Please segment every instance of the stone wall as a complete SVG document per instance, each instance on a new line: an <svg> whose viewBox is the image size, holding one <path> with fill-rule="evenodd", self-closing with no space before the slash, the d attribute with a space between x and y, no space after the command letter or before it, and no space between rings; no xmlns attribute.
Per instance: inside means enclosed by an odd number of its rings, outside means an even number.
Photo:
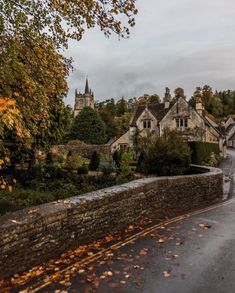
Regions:
<svg viewBox="0 0 235 293"><path fill-rule="evenodd" d="M87 158L91 158L92 155L95 150L98 154L109 155L111 154L111 146L109 145L87 145L89 144L77 145L68 144L66 145L57 145L52 147L52 152L56 153L59 152L59 153L62 152L68 153L70 151L74 154L80 155Z"/></svg>
<svg viewBox="0 0 235 293"><path fill-rule="evenodd" d="M207 173L194 175L170 177L151 177L138 180L125 184L108 188L80 196L73 197L63 202L57 202L45 204L30 209L26 209L0 217L0 277L2 278L27 269L34 265L50 259L71 248L102 237L108 233L123 228L132 223L136 223L143 218L158 218L162 216L174 216L221 200L223 195L223 178L221 170L209 168Z"/></svg>

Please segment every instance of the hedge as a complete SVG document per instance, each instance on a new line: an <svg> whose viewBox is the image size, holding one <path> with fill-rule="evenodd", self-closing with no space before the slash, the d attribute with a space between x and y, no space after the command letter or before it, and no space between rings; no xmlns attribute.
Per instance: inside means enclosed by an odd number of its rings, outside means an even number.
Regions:
<svg viewBox="0 0 235 293"><path fill-rule="evenodd" d="M217 143L199 142L190 142L188 143L192 153L191 154L191 160L193 164L202 164L206 162L210 159L212 151L215 155L219 155L220 151L219 149L219 145Z"/></svg>

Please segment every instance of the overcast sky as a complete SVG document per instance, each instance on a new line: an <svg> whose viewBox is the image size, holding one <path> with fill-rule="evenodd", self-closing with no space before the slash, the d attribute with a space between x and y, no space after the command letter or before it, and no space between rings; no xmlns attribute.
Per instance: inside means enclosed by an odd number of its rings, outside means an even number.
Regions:
<svg viewBox="0 0 235 293"><path fill-rule="evenodd" d="M175 0L171 1L153 0L136 0L139 12L136 18L136 25L131 31L130 39L119 41L115 35L108 39L97 29L87 31L83 39L79 42L71 42L67 54L73 58L75 71L71 73L68 81L70 90L65 104L74 104L74 90L84 91L85 79L88 75L90 86L95 94L95 99L101 101L112 97L116 99L122 96L126 98L137 97L146 93L162 95L166 86L170 87L172 91L179 86L184 88L187 95L191 95L196 86L207 84L211 85L214 89L235 89L235 0Z"/></svg>

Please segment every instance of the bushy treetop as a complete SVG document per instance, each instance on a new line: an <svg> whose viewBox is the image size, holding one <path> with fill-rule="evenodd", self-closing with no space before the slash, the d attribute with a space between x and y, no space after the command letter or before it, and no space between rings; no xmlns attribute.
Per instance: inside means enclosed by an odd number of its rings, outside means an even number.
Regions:
<svg viewBox="0 0 235 293"><path fill-rule="evenodd" d="M77 139L89 144L102 144L106 142L106 131L104 122L96 111L89 107L86 107L82 109L82 111L75 117L74 122L72 128L71 127L70 139L75 140Z"/></svg>

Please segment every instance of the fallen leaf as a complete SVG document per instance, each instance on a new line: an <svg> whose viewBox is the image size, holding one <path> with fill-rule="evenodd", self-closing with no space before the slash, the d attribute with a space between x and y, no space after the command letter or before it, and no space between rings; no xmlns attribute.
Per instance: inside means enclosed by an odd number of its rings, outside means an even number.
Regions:
<svg viewBox="0 0 235 293"><path fill-rule="evenodd" d="M157 241L160 243L164 243L165 242L164 238L161 238Z"/></svg>
<svg viewBox="0 0 235 293"><path fill-rule="evenodd" d="M169 272L168 271L164 271L163 274L164 277L167 278L170 276Z"/></svg>
<svg viewBox="0 0 235 293"><path fill-rule="evenodd" d="M148 248L143 248L142 250L141 248L139 255L146 255L148 250Z"/></svg>

